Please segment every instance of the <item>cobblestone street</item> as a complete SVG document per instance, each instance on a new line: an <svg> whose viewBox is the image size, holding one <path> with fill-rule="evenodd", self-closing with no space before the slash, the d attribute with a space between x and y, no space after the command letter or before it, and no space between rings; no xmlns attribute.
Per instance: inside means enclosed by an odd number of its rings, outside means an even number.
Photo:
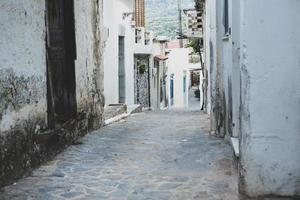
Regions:
<svg viewBox="0 0 300 200"><path fill-rule="evenodd" d="M105 127L86 136L78 144L71 147L59 155L52 161L35 170L32 175L12 185L2 189L0 193L0 199L18 199L22 200L39 199L47 200L78 199L97 200L101 199L156 200L187 200L191 199L210 200L224 199L233 200L238 199L238 186L237 174L233 166L231 146L223 140L209 135L209 117L198 111L185 111L147 112L136 114L127 119Z"/></svg>

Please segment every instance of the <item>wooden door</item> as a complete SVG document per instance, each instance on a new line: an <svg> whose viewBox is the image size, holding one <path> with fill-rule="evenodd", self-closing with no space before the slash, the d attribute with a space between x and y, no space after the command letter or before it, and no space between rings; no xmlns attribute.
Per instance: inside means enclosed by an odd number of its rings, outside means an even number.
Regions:
<svg viewBox="0 0 300 200"><path fill-rule="evenodd" d="M77 108L76 99L75 63L76 55L75 30L74 17L74 5L73 0L46 0L47 16L47 75L48 109L49 125L53 126L57 123L64 122L71 118L75 117Z"/></svg>

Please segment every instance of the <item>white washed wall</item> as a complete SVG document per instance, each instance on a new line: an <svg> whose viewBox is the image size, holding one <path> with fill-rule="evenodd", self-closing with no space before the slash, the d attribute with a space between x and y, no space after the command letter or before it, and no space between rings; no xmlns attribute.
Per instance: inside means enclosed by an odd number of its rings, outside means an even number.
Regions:
<svg viewBox="0 0 300 200"><path fill-rule="evenodd" d="M300 7L300 0L294 0L284 1L280 0L241 0L241 14L242 18L241 35L242 83L241 90L242 94L241 127L242 136L241 147L241 160L240 183L244 183L241 189L251 196L262 195L300 195L300 150L299 146L300 142L300 51L300 17L299 13Z"/></svg>
<svg viewBox="0 0 300 200"><path fill-rule="evenodd" d="M105 43L104 56L104 93L106 105L111 104L118 103L119 99L119 92L118 69L118 36L125 36L125 54L126 86L126 104L134 104L134 52L135 36L134 30L131 26L130 22L131 16L130 16L124 20L122 14L126 12L133 12L133 0L116 0L114 1L103 1L104 7L103 6L104 20L104 25L108 30L109 35ZM120 29L126 30L124 33L120 33Z"/></svg>

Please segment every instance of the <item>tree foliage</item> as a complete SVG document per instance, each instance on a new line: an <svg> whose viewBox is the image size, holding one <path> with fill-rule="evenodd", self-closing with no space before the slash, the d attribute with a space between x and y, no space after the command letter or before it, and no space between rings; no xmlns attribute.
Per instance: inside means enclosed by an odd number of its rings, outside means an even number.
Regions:
<svg viewBox="0 0 300 200"><path fill-rule="evenodd" d="M201 49L201 45L200 47L201 42L199 38L193 38L189 39L189 41L187 45L187 47L193 48L194 53L199 53L200 55Z"/></svg>

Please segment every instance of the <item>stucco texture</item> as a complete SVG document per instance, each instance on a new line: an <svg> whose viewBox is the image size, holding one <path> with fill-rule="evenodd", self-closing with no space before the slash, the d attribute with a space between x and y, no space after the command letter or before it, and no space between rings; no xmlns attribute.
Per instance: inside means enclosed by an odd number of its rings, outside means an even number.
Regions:
<svg viewBox="0 0 300 200"><path fill-rule="evenodd" d="M28 1L0 1L0 47L0 132L6 131L20 123L27 118L45 118L46 106L46 79L45 34L45 1L32 0Z"/></svg>
<svg viewBox="0 0 300 200"><path fill-rule="evenodd" d="M300 50L299 43L300 27L295 25L300 23L300 18L299 14L300 6L300 1L296 0L287 1L275 0L243 0L241 3L242 8L241 12L242 20L241 34L242 48L242 91L241 130L242 134L241 147L241 157L240 184L242 191L251 196L264 195L292 196L300 194L300 151L299 147L300 139L300 91L299 81L300 75Z"/></svg>

